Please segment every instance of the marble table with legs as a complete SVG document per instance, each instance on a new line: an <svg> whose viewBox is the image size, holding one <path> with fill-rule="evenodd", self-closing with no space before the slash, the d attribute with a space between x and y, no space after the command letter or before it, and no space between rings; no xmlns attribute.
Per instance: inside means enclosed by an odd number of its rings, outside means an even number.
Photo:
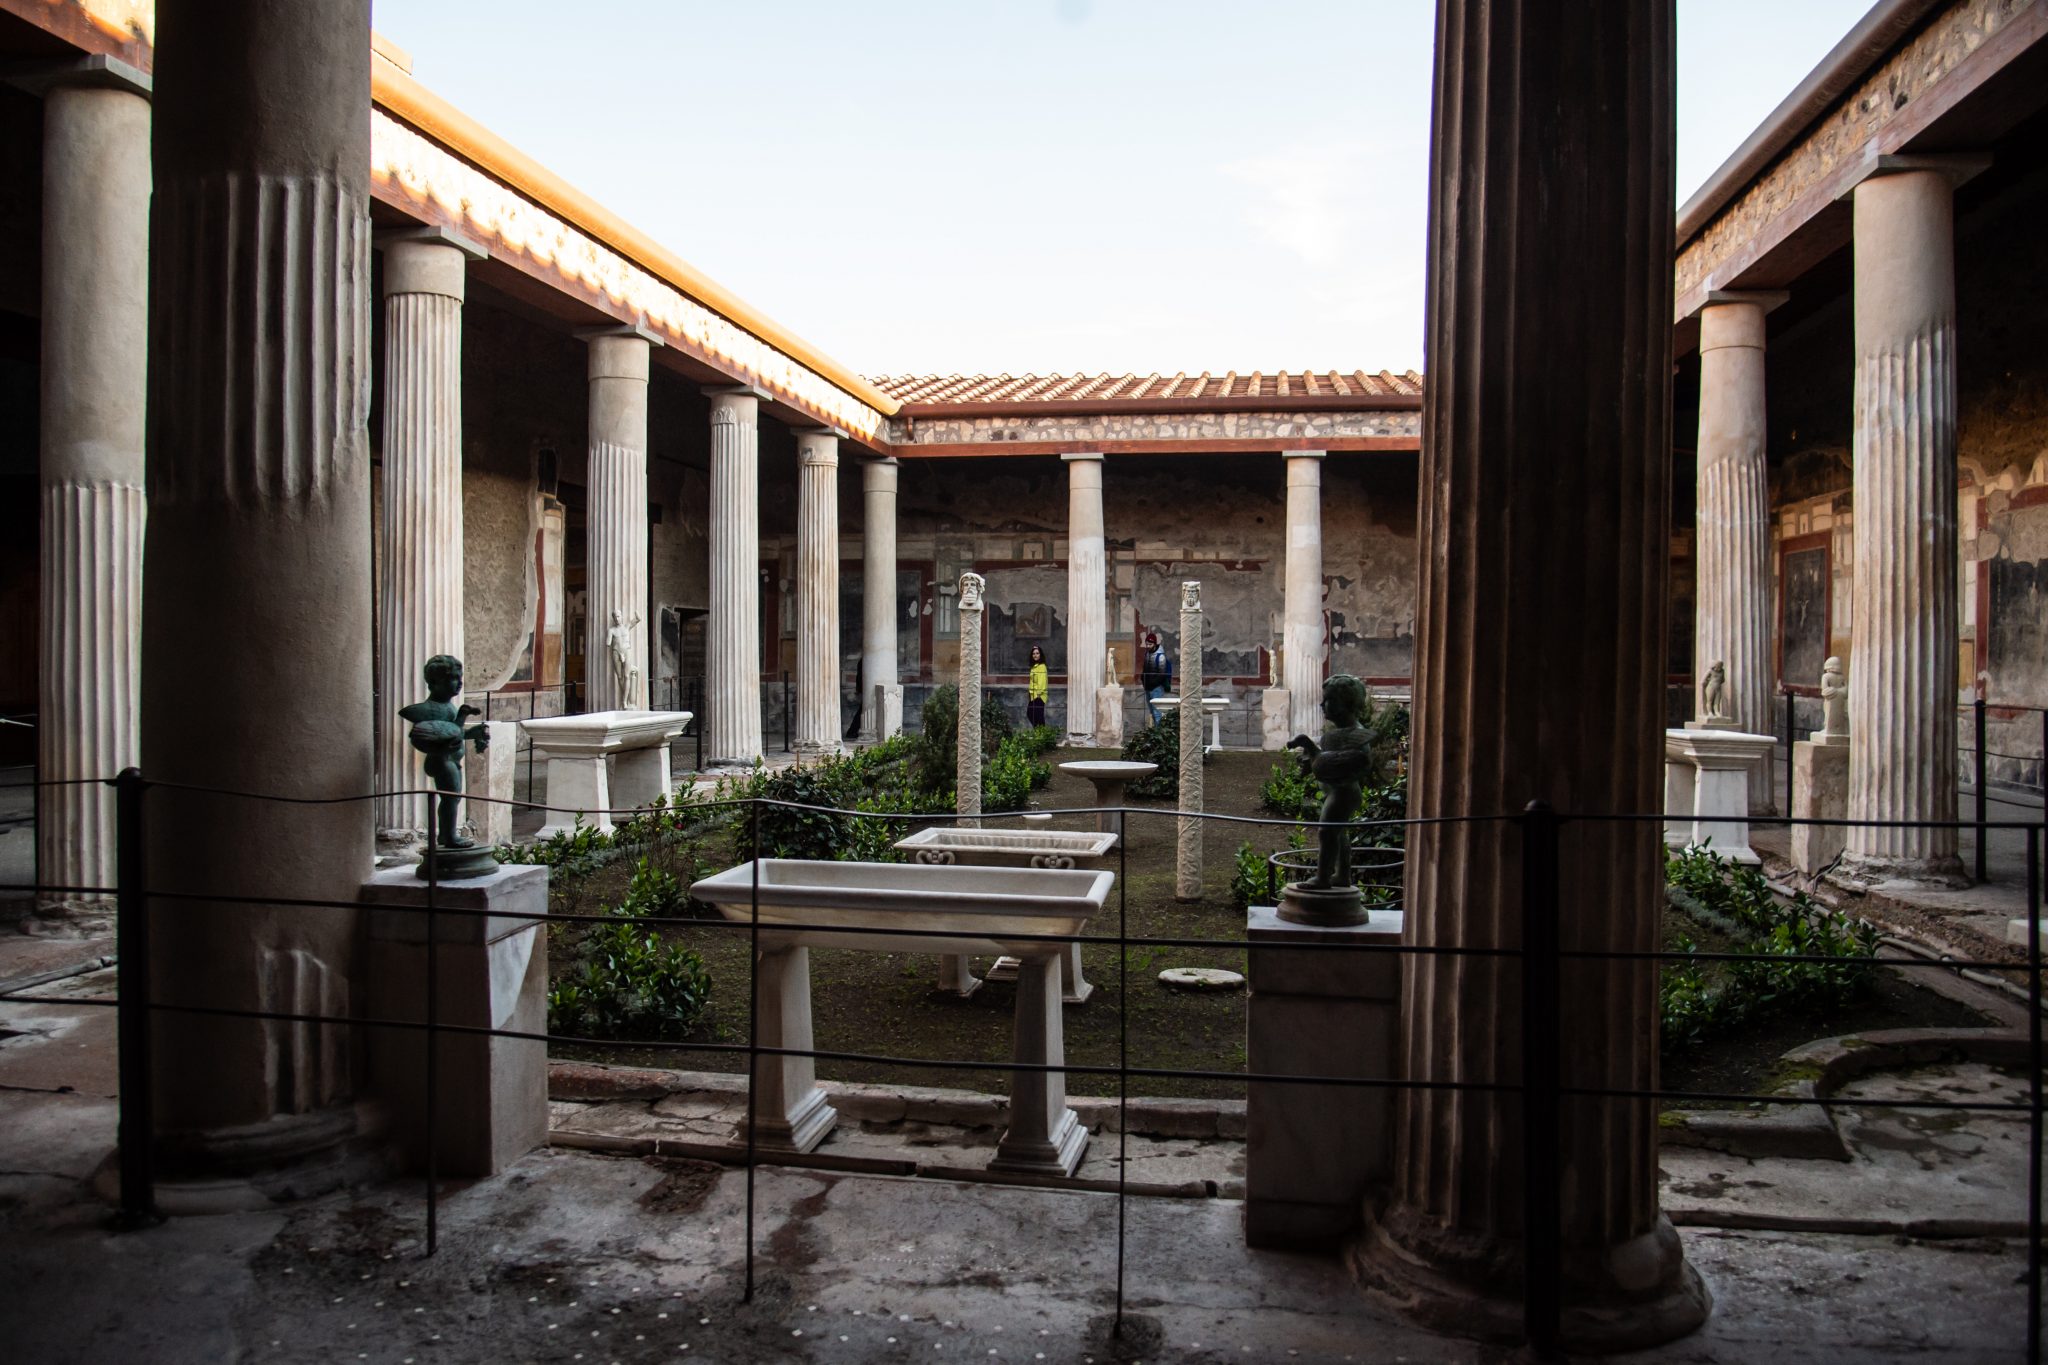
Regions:
<svg viewBox="0 0 2048 1365"><path fill-rule="evenodd" d="M616 710L579 715L535 718L517 722L532 742L535 757L546 762L547 799L546 821L536 837L542 839L573 830L580 814L592 828L608 833L613 827L611 809L644 808L671 796L670 742L690 724L692 712Z"/></svg>
<svg viewBox="0 0 2048 1365"><path fill-rule="evenodd" d="M1216 697L1203 697L1202 707L1207 716L1210 727L1210 739L1207 749L1212 752L1221 748L1220 737L1220 718L1231 702L1226 698ZM1153 705L1164 711L1178 711L1181 705L1181 698L1174 696L1161 696L1153 699Z"/></svg>

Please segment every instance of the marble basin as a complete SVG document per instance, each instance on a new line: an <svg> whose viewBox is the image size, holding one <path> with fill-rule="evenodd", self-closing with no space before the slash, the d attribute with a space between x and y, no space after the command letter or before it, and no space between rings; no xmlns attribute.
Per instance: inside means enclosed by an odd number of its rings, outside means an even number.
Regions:
<svg viewBox="0 0 2048 1365"><path fill-rule="evenodd" d="M1041 829L1012 831L1006 830L930 827L894 844L893 848L910 855L918 863L975 866L1023 866L1041 868L1071 868L1080 863L1098 860L1114 851L1119 837L1112 833Z"/></svg>
<svg viewBox="0 0 2048 1365"><path fill-rule="evenodd" d="M691 723L692 713L637 710L615 710L570 716L534 718L518 722L530 738L536 757L546 761L548 805L546 820L537 837L544 839L573 829L580 815L590 826L607 833L614 827L609 812L613 808L643 808L671 795L670 741Z"/></svg>
<svg viewBox="0 0 2048 1365"><path fill-rule="evenodd" d="M796 935L808 946L898 952L1041 955L1059 950L1060 944L1012 940L1011 935L1070 935L1083 933L1090 917L1101 911L1115 877L1108 871L1019 867L902 864L765 859L760 860L759 921L764 932ZM745 922L752 918L754 863L745 863L694 883L690 894L717 907L727 919ZM844 928L942 930L942 936L834 932Z"/></svg>
<svg viewBox="0 0 2048 1365"><path fill-rule="evenodd" d="M537 718L518 721L538 750L549 756L557 754L586 757L660 745L688 727L693 713L634 710L617 710L577 715Z"/></svg>
<svg viewBox="0 0 2048 1365"><path fill-rule="evenodd" d="M1077 760L1058 764L1060 771L1091 781L1096 789L1096 807L1115 807L1124 805L1126 784L1149 776L1158 771L1158 764L1129 760ZM1097 813L1099 832L1121 836L1123 830L1121 812L1104 810Z"/></svg>

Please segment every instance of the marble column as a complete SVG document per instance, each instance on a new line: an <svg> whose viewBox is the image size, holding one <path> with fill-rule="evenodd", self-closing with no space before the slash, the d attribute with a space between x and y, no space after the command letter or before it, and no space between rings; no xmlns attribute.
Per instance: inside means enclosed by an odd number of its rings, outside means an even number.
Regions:
<svg viewBox="0 0 2048 1365"><path fill-rule="evenodd" d="M983 626L985 579L969 571L960 575L958 598L958 635L960 651L957 675L956 778L956 828L971 829L980 827L983 756L982 704ZM965 998L979 988L983 981L972 973L971 959L964 955L944 955L941 959L940 990Z"/></svg>
<svg viewBox="0 0 2048 1365"><path fill-rule="evenodd" d="M587 334L589 456L587 532L588 631L585 669L590 711L645 710L648 696L648 546L647 423L651 339L638 329L608 328Z"/></svg>
<svg viewBox="0 0 2048 1365"><path fill-rule="evenodd" d="M1427 310L1411 815L1475 821L1415 827L1406 852L1407 939L1418 948L1514 949L1523 943L1523 842L1515 816L1534 798L1573 812L1656 812L1661 800L1673 230L1673 6L1670 0L1621 5L1558 5L1546 0L1441 0L1438 22ZM1400 1091L1393 1180L1348 1259L1376 1298L1440 1329L1487 1337L1520 1338L1523 1218L1522 1108L1513 1094L1444 1089ZM1560 1100L1563 1333L1572 1350L1621 1350L1672 1339L1702 1322L1707 1298L1658 1202L1655 1104L1591 1097ZM1513 957L1417 955L1404 964L1402 1046L1406 1079L1513 1086L1522 1078L1521 966ZM1565 950L1656 950L1664 852L1656 823L1566 819L1558 875ZM1657 1079L1657 972L1648 961L1583 960L1563 964L1561 1036L1564 1086L1650 1089ZM1560 535L1583 524L1600 535Z"/></svg>
<svg viewBox="0 0 2048 1365"><path fill-rule="evenodd" d="M369 0L286 7L271 0L160 0L156 12L149 316L148 517L143 583L142 770L152 780L314 800L302 805L159 786L145 794L151 890L255 897L255 904L157 899L150 989L156 1003L347 1018L359 984L356 909L262 905L265 897L353 903L372 868L374 747L367 414L370 367ZM169 1010L156 1014L155 1116L165 1174L233 1172L265 1192L311 1193L340 1181L345 1170L330 1157L355 1131L351 1028L318 1021L208 1017Z"/></svg>
<svg viewBox="0 0 2048 1365"><path fill-rule="evenodd" d="M1853 435L1854 557L1851 604L1849 820L1953 820L1957 817L1958 612L1955 293L1952 201L1955 177L1982 163L1946 158L1888 158L1853 190L1855 382ZM1858 883L1897 878L1962 884L1955 829L1851 829L1838 875Z"/></svg>
<svg viewBox="0 0 2048 1365"><path fill-rule="evenodd" d="M1286 458L1286 530L1284 584L1284 685L1288 691L1288 733L1320 736L1322 729L1321 696L1324 666L1323 580L1321 522L1321 467L1324 451L1289 452Z"/></svg>
<svg viewBox="0 0 2048 1365"><path fill-rule="evenodd" d="M902 697L897 635L897 488L900 467L894 457L863 461L863 647L861 668L863 737L875 741L888 739L901 730Z"/></svg>
<svg viewBox="0 0 2048 1365"><path fill-rule="evenodd" d="M137 697L145 510L143 449L146 384L151 115L147 75L99 57L49 73L44 103L40 437L41 527L38 776L45 781L108 777L139 760ZM97 785L46 786L37 795L40 881L51 886L112 887L116 864L113 793ZM112 898L88 893L51 892L39 896L40 907L85 932L105 925Z"/></svg>
<svg viewBox="0 0 2048 1365"><path fill-rule="evenodd" d="M799 754L816 757L842 753L839 629L839 598L838 437L831 431L799 432L797 635L798 671L794 747Z"/></svg>
<svg viewBox="0 0 2048 1365"><path fill-rule="evenodd" d="M1100 453L1063 454L1069 477L1068 586L1066 645L1067 696L1066 743L1087 747L1094 743L1096 695L1103 682L1106 645L1106 576L1102 495L1104 459Z"/></svg>
<svg viewBox="0 0 2048 1365"><path fill-rule="evenodd" d="M424 696L423 665L436 654L464 655L464 545L462 488L461 321L467 262L482 252L439 228L387 239L382 282L385 330L378 618L377 790L386 794L429 786L397 709ZM376 803L378 831L410 837L420 827L426 811L418 797L384 796Z"/></svg>
<svg viewBox="0 0 2048 1365"><path fill-rule="evenodd" d="M748 766L763 756L760 684L760 584L758 554L758 400L751 390L715 390L712 397L709 553L709 608L706 642L707 763L718 766Z"/></svg>
<svg viewBox="0 0 2048 1365"><path fill-rule="evenodd" d="M1203 783L1204 734L1203 685L1203 619L1199 580L1183 580L1179 624L1179 729L1178 808L1185 813L1177 818L1176 873L1176 900L1198 901L1202 894L1203 870Z"/></svg>
<svg viewBox="0 0 2048 1365"><path fill-rule="evenodd" d="M1770 522L1766 457L1765 314L1785 300L1784 293L1715 292L1700 312L1700 403L1698 419L1695 662L1699 671L1720 660L1728 673L1727 713L1741 731L1770 734L1774 724L1773 579L1770 562ZM1752 813L1775 812L1773 770L1768 762L1751 772L1749 802Z"/></svg>

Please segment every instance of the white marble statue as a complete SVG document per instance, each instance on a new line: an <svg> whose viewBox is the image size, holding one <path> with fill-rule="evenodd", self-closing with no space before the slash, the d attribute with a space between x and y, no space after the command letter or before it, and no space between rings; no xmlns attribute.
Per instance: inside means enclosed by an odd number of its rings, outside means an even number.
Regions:
<svg viewBox="0 0 2048 1365"><path fill-rule="evenodd" d="M980 574L970 572L961 574L959 582L958 607L960 611L978 611L982 609L985 580Z"/></svg>
<svg viewBox="0 0 2048 1365"><path fill-rule="evenodd" d="M626 621L620 608L614 607L610 612L611 625L606 637L614 691L613 700L615 707L623 709L632 706L637 695L638 670L634 662L633 631L641 621L638 612L633 614L631 621Z"/></svg>
<svg viewBox="0 0 2048 1365"><path fill-rule="evenodd" d="M1726 719L1727 681L1725 664L1717 659L1711 665L1702 683L1700 700L1702 719Z"/></svg>
<svg viewBox="0 0 2048 1365"><path fill-rule="evenodd" d="M1120 685L1116 649L1112 646L1105 649L1105 685L1113 687Z"/></svg>
<svg viewBox="0 0 2048 1365"><path fill-rule="evenodd" d="M1823 709L1822 735L1829 738L1848 736L1848 691L1843 662L1838 656L1831 656L1825 660L1820 682L1820 692Z"/></svg>

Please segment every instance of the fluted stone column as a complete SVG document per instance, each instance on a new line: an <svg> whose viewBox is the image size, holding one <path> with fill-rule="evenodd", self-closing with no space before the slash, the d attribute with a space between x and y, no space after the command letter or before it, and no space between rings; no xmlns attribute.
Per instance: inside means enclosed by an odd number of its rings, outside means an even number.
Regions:
<svg viewBox="0 0 2048 1365"><path fill-rule="evenodd" d="M712 395L709 556L709 609L706 641L707 761L716 766L750 765L763 755L760 687L760 587L758 555L758 398L749 390L719 390Z"/></svg>
<svg viewBox="0 0 2048 1365"><path fill-rule="evenodd" d="M1103 456L1099 453L1063 454L1069 476L1068 567L1068 601L1066 643L1067 698L1066 737L1069 745L1088 746L1095 744L1096 695L1104 680L1107 622L1103 501Z"/></svg>
<svg viewBox="0 0 2048 1365"><path fill-rule="evenodd" d="M893 457L863 461L863 614L862 709L864 738L876 741L887 739L901 731L902 707L896 613L898 463Z"/></svg>
<svg viewBox="0 0 2048 1365"><path fill-rule="evenodd" d="M1322 451L1289 452L1286 458L1286 531L1284 585L1284 685L1288 690L1288 733L1320 736L1322 728L1321 694L1324 664L1322 544L1320 511Z"/></svg>
<svg viewBox="0 0 2048 1365"><path fill-rule="evenodd" d="M429 786L397 709L424 696L423 665L436 654L464 655L464 544L461 475L461 319L468 259L482 253L437 228L387 242L384 253L385 387L383 397L377 695L377 791L398 792ZM418 797L389 796L376 803L379 831L410 835L421 828L426 809Z"/></svg>
<svg viewBox="0 0 2048 1365"><path fill-rule="evenodd" d="M815 757L842 752L839 650L839 594L838 437L830 431L799 432L797 635L798 671L794 748L798 753Z"/></svg>
<svg viewBox="0 0 2048 1365"><path fill-rule="evenodd" d="M635 329L605 329L587 335L589 451L587 537L588 627L585 669L591 712L647 708L648 570L647 421L650 339ZM614 657L623 650L624 668Z"/></svg>
<svg viewBox="0 0 2048 1365"><path fill-rule="evenodd" d="M1956 348L1952 178L1972 165L1944 158L1894 158L1853 190L1856 366L1853 433L1854 559L1851 606L1849 820L1953 820L1957 817L1957 575ZM1857 882L1901 878L1961 884L1955 829L1871 829L1850 827L1839 874Z"/></svg>
<svg viewBox="0 0 2048 1365"><path fill-rule="evenodd" d="M1698 420L1695 661L1701 671L1717 660L1725 664L1728 683L1727 712L1738 728L1751 733L1771 734L1774 721L1775 662L1766 445L1765 314L1785 300L1785 294L1716 292L1700 312L1700 404ZM1755 813L1773 813L1776 786L1769 764L1751 769L1748 807Z"/></svg>
<svg viewBox="0 0 2048 1365"><path fill-rule="evenodd" d="M40 452L41 528L38 776L51 782L108 777L139 760L137 695L145 508L143 455L147 349L151 113L146 75L99 57L50 74L44 106ZM102 786L58 784L37 793L40 881L49 886L112 887L116 868L113 793ZM103 927L111 897L54 891L39 897L43 910L63 914L79 932Z"/></svg>
<svg viewBox="0 0 2048 1365"><path fill-rule="evenodd" d="M1203 820L1198 816L1203 807L1203 766L1205 718L1202 702L1203 619L1199 581L1189 580L1182 583L1183 598L1180 609L1179 746L1178 807L1185 813L1177 819L1176 876L1176 900L1191 901L1201 898L1203 874Z"/></svg>
<svg viewBox="0 0 2048 1365"><path fill-rule="evenodd" d="M1539 798L1566 814L1660 809L1673 222L1672 0L1620 5L1558 5L1546 0L1440 0L1437 42L1416 658L1410 809L1416 818L1514 815ZM1522 1110L1512 1093L1400 1091L1393 1182L1350 1261L1377 1297L1448 1331L1513 1339L1521 1334ZM1610 1349L1668 1340L1702 1321L1706 1297L1658 1203L1654 1103L1583 1097L1561 1101L1562 1268L1567 1344ZM1521 1077L1521 966L1511 957L1418 955L1403 960L1402 1043L1406 1079L1515 1085ZM1418 947L1516 948L1523 942L1522 838L1515 822L1490 819L1413 828L1406 858L1407 938ZM1565 950L1656 950L1663 852L1657 823L1586 820L1563 825L1559 887ZM1562 986L1563 1085L1650 1089L1657 1076L1657 973L1647 961L1566 961Z"/></svg>
<svg viewBox="0 0 2048 1365"><path fill-rule="evenodd" d="M347 1018L354 1000L358 914L353 908L263 907L263 896L352 903L372 867L373 724L367 411L370 368L369 0L286 7L271 0L160 0L156 10L149 328L148 492L141 690L143 769L152 780L314 799L298 805L156 787L146 800L151 891L255 896L257 904L157 899L151 989L155 1002ZM350 1028L316 1022L232 1019L167 1011L156 1014L154 1082L160 1158L167 1171L255 1171L254 1184L307 1194L342 1177L323 1165L281 1175L275 1165L326 1150L354 1133Z"/></svg>

